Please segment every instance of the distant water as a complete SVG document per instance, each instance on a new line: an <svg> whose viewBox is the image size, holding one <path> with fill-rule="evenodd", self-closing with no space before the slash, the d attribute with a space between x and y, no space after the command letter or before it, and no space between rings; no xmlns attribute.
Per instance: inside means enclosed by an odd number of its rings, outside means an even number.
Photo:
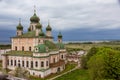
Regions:
<svg viewBox="0 0 120 80"><path fill-rule="evenodd" d="M91 42L103 42L116 41L120 41L120 40L82 40L84 41L79 40L77 41L63 41L63 43L78 43ZM9 41L0 41L0 44L11 44L11 42ZM57 43L57 41L53 41L56 43Z"/></svg>

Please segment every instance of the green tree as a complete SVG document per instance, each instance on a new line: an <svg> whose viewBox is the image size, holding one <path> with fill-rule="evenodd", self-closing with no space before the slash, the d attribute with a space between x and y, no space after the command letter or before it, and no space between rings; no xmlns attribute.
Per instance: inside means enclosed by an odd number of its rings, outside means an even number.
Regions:
<svg viewBox="0 0 120 80"><path fill-rule="evenodd" d="M104 48L99 48L99 49L96 54L91 57L87 64L88 64L88 68L91 79L91 80L95 80L108 79L106 80L111 79L116 80L120 80L120 52L118 51L116 51L110 48L108 48L102 47Z"/></svg>
<svg viewBox="0 0 120 80"><path fill-rule="evenodd" d="M93 47L92 47L87 54L87 55L81 57L81 67L85 69L89 68L87 67L87 63L91 57L97 53L98 49L99 48Z"/></svg>

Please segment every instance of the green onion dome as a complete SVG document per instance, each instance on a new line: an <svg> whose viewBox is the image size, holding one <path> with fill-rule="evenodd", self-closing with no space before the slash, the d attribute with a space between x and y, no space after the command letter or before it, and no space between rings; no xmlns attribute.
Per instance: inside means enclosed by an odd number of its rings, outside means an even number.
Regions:
<svg viewBox="0 0 120 80"><path fill-rule="evenodd" d="M44 37L45 35L43 31L42 30L39 34L40 37Z"/></svg>
<svg viewBox="0 0 120 80"><path fill-rule="evenodd" d="M38 23L40 20L38 16L37 16L35 12L34 14L30 19L31 23L32 22Z"/></svg>
<svg viewBox="0 0 120 80"><path fill-rule="evenodd" d="M20 22L17 27L16 26L17 30L23 30L23 27Z"/></svg>
<svg viewBox="0 0 120 80"><path fill-rule="evenodd" d="M44 44L40 44L37 46L35 47L39 50L37 52L41 53L45 53L49 51L46 49L48 49L46 45Z"/></svg>
<svg viewBox="0 0 120 80"><path fill-rule="evenodd" d="M41 29L42 27L42 26L39 22L36 26L37 29Z"/></svg>
<svg viewBox="0 0 120 80"><path fill-rule="evenodd" d="M48 26L46 27L46 31L51 31L52 29L48 23Z"/></svg>
<svg viewBox="0 0 120 80"><path fill-rule="evenodd" d="M57 43L57 47L60 49L65 49L65 47L63 43Z"/></svg>
<svg viewBox="0 0 120 80"><path fill-rule="evenodd" d="M62 36L61 32L59 32L58 37L58 38L62 38Z"/></svg>

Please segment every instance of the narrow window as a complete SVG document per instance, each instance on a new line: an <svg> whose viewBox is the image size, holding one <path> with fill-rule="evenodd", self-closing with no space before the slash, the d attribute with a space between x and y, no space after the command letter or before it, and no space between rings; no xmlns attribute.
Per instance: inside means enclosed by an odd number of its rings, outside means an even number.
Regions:
<svg viewBox="0 0 120 80"><path fill-rule="evenodd" d="M22 61L22 67L24 67L24 61Z"/></svg>
<svg viewBox="0 0 120 80"><path fill-rule="evenodd" d="M41 67L44 67L44 62L42 60L41 65Z"/></svg>
<svg viewBox="0 0 120 80"><path fill-rule="evenodd" d="M55 63L55 58L53 58L53 63Z"/></svg>
<svg viewBox="0 0 120 80"><path fill-rule="evenodd" d="M61 55L62 60L63 59L63 55Z"/></svg>
<svg viewBox="0 0 120 80"><path fill-rule="evenodd" d="M14 66L16 66L16 60L14 60Z"/></svg>
<svg viewBox="0 0 120 80"><path fill-rule="evenodd" d="M15 46L15 50L17 51L17 46Z"/></svg>
<svg viewBox="0 0 120 80"><path fill-rule="evenodd" d="M9 65L9 60L7 60L7 65Z"/></svg>
<svg viewBox="0 0 120 80"><path fill-rule="evenodd" d="M30 62L26 61L26 67L29 67L29 63Z"/></svg>
<svg viewBox="0 0 120 80"><path fill-rule="evenodd" d="M46 61L46 66L48 66L48 61Z"/></svg>
<svg viewBox="0 0 120 80"><path fill-rule="evenodd" d="M19 32L17 32L17 35L19 35Z"/></svg>
<svg viewBox="0 0 120 80"><path fill-rule="evenodd" d="M29 51L31 51L31 47L29 47Z"/></svg>
<svg viewBox="0 0 120 80"><path fill-rule="evenodd" d="M31 68L33 68L33 61L31 61Z"/></svg>
<svg viewBox="0 0 120 80"><path fill-rule="evenodd" d="M22 45L22 51L24 51L24 47Z"/></svg>
<svg viewBox="0 0 120 80"><path fill-rule="evenodd" d="M36 60L35 65L37 68L38 66L38 62Z"/></svg>

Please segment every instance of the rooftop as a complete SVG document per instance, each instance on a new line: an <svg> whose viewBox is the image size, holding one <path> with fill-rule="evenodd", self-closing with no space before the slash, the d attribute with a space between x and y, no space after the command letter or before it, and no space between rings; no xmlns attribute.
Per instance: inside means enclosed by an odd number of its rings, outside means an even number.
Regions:
<svg viewBox="0 0 120 80"><path fill-rule="evenodd" d="M17 56L30 56L31 57L32 56L32 52L28 51L10 51L5 54L2 55L4 55Z"/></svg>
<svg viewBox="0 0 120 80"><path fill-rule="evenodd" d="M30 38L37 37L35 35L35 31L29 31L29 32L22 34L24 35L12 37L15 38Z"/></svg>

